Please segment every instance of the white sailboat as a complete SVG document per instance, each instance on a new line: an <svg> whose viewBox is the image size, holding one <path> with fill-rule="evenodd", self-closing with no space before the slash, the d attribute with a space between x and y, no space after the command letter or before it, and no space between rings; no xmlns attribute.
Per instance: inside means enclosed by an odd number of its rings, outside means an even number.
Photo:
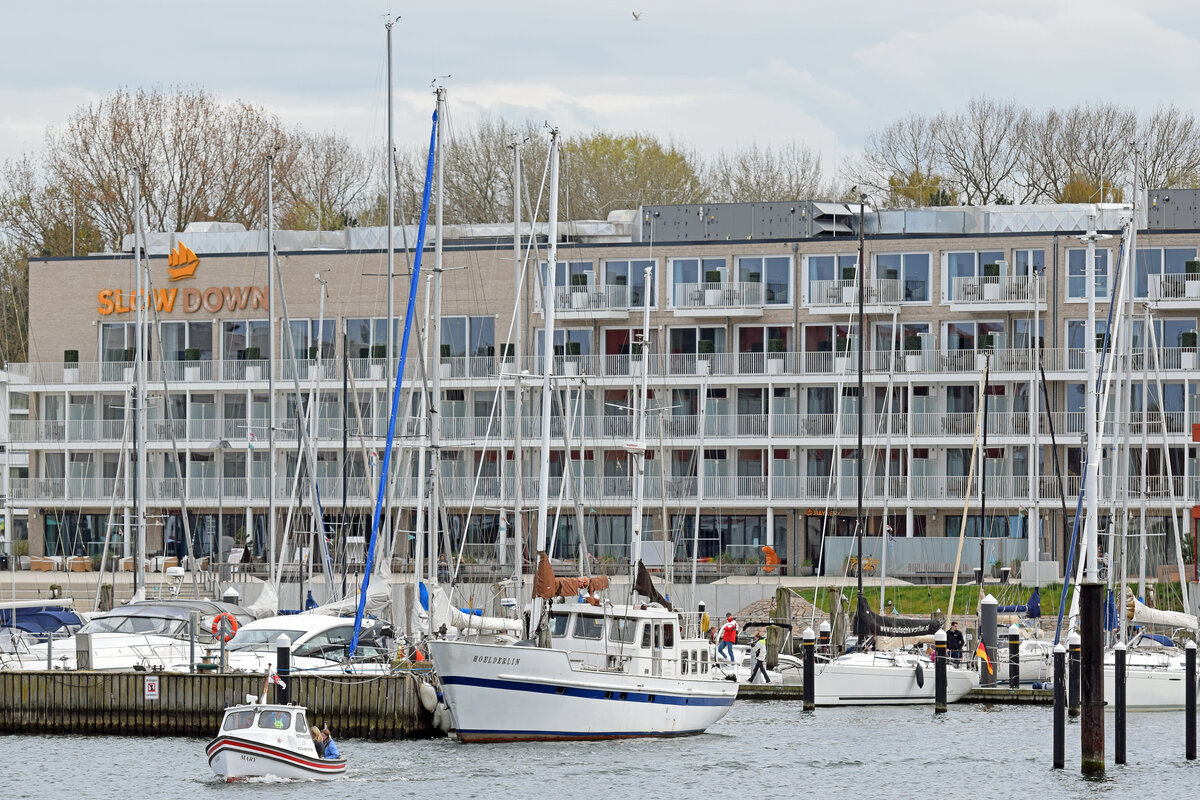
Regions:
<svg viewBox="0 0 1200 800"><path fill-rule="evenodd" d="M726 714L736 697L737 683L720 679L713 667L707 640L685 638L679 614L659 603L620 605L591 598L585 603L577 600L578 589L607 586L607 580L555 579L546 556L554 328L553 266L544 283L545 332L537 550L541 556L530 619L536 639L516 642L497 636L492 642L431 640L428 644L456 736L463 742L666 737L701 733ZM558 164L559 139L557 130L551 132L548 265L556 264ZM638 565L642 508L639 491L634 509L631 564ZM631 442L641 477L641 448Z"/></svg>

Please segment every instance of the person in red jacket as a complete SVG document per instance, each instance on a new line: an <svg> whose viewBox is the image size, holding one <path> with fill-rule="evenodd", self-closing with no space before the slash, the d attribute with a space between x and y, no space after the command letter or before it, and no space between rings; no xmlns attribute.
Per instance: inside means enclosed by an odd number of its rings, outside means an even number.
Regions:
<svg viewBox="0 0 1200 800"><path fill-rule="evenodd" d="M737 640L739 629L738 625L732 614L728 612L724 626L722 627L720 637L721 641L717 649L718 655L725 654L725 657L731 662L735 660L733 649L733 645Z"/></svg>

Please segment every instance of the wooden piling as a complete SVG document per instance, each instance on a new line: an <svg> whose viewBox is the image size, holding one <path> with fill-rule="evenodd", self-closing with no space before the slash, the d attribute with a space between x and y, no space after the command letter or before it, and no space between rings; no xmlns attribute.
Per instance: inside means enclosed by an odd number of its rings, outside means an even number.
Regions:
<svg viewBox="0 0 1200 800"><path fill-rule="evenodd" d="M1066 689L1065 685L1066 671L1066 650L1061 643L1054 646L1053 657L1054 667L1053 681L1054 699L1053 722L1053 768L1062 769L1065 765L1065 731L1066 709Z"/></svg>
<svg viewBox="0 0 1200 800"><path fill-rule="evenodd" d="M1103 609L1104 585L1098 582L1083 582L1080 587L1080 603L1081 653L1080 670L1081 711L1081 773L1089 775L1103 774L1105 770L1105 731L1103 685Z"/></svg>

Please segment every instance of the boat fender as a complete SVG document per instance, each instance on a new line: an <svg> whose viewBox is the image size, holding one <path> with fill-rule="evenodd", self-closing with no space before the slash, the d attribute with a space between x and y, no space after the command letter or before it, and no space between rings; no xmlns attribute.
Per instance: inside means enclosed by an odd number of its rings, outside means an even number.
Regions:
<svg viewBox="0 0 1200 800"><path fill-rule="evenodd" d="M915 668L915 677L918 688L923 688L924 684L924 675L922 666L918 663Z"/></svg>
<svg viewBox="0 0 1200 800"><path fill-rule="evenodd" d="M439 703L438 707L434 714L440 716L439 720L435 725L445 733L449 733L452 726L452 718L448 708L445 704Z"/></svg>
<svg viewBox="0 0 1200 800"><path fill-rule="evenodd" d="M437 693L433 686L424 682L419 682L419 692L420 702L426 711L432 713L436 708L438 701Z"/></svg>
<svg viewBox="0 0 1200 800"><path fill-rule="evenodd" d="M439 703L433 712L433 716L432 723L434 728L441 729L442 725L442 707Z"/></svg>

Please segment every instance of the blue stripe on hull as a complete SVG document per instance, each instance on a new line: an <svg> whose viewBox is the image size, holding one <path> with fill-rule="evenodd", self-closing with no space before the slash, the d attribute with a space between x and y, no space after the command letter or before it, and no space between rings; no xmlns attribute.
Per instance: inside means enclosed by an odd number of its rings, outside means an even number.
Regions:
<svg viewBox="0 0 1200 800"><path fill-rule="evenodd" d="M520 691L590 699L686 706L731 706L735 698L731 696L727 697L684 696L653 693L595 689L497 679L491 679L462 676L442 676L441 682L446 685L460 685L514 691ZM598 734L598 736L621 735L625 734ZM629 735L651 735L649 734L628 734Z"/></svg>
<svg viewBox="0 0 1200 800"><path fill-rule="evenodd" d="M496 730L476 729L468 730L456 729L455 733L463 742L551 741L571 740L580 741L628 738L663 738L696 735L703 733L702 729L681 731L659 732L585 732Z"/></svg>

